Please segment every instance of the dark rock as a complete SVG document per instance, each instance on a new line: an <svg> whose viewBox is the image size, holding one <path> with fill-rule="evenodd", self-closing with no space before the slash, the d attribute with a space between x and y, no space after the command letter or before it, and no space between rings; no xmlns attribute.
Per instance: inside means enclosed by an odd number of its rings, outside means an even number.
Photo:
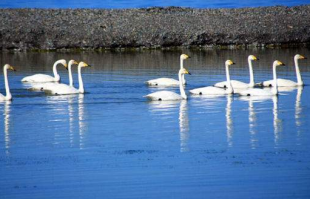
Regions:
<svg viewBox="0 0 310 199"><path fill-rule="evenodd" d="M107 9L0 9L0 49L5 50L10 49L25 50L42 49L46 50L53 49L74 49L78 48L87 49L136 47L144 47L149 48L182 46L186 47L201 46L258 46L256 47L283 45L308 45L310 41L310 5L293 7L285 7L281 6L271 7L228 9L197 9L174 7L161 8L157 7L142 9L125 9L121 10Z"/></svg>

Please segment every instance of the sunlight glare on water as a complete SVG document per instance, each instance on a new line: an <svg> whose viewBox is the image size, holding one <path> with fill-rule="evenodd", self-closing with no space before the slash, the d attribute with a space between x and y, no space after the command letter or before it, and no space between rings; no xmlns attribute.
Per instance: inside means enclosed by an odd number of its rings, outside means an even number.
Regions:
<svg viewBox="0 0 310 199"><path fill-rule="evenodd" d="M0 104L0 193L2 198L293 198L309 198L310 170L310 136L309 132L310 62L306 60L299 60L302 76L306 85L302 88L279 89L280 95L276 97L261 98L232 96L211 97L189 96L188 101L174 102L149 102L143 96L159 90L170 90L178 93L178 87L166 88L147 87L144 82L150 79L161 77L177 78L180 54L185 53L191 56L183 65L193 74L187 76L186 91L195 88L210 85L225 80L224 61L231 58L236 64L231 67L231 78L248 82L247 56L254 53L260 60L253 63L256 82L272 78L272 61L278 59L282 61L288 66L277 69L279 77L295 80L293 56L298 53L310 58L310 49L299 49L247 50L196 50L162 51L158 50L129 52L48 52L44 53L30 52L2 53L0 61L1 67L6 63L16 66L17 72L9 72L9 82L14 101ZM86 91L85 95L52 96L26 90L30 86L20 82L22 77L36 73L52 74L52 66L55 61L63 58L67 60L73 59L91 64L92 68L83 68L82 73ZM57 66L63 83L68 83L67 71L63 66ZM73 66L75 86L78 84L76 66ZM5 94L3 78L0 80L0 92Z"/></svg>

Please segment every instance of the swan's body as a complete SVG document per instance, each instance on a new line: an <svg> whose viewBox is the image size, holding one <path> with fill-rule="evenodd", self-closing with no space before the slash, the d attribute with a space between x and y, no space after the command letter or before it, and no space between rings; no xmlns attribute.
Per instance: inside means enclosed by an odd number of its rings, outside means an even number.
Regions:
<svg viewBox="0 0 310 199"><path fill-rule="evenodd" d="M257 88L253 88L251 89L245 90L239 93L240 95L247 96L270 96L277 95L278 93L278 89L276 69L277 66L284 65L282 62L276 60L273 64L273 83L275 86L270 90L266 90Z"/></svg>
<svg viewBox="0 0 310 199"><path fill-rule="evenodd" d="M187 96L185 92L183 82L183 78L184 74L191 74L184 68L183 68L179 70L179 81L180 93L181 95L178 94L170 91L160 91L144 96L150 100L157 101L165 101L182 100L186 100L187 98Z"/></svg>
<svg viewBox="0 0 310 199"><path fill-rule="evenodd" d="M156 78L158 79L154 79L144 82L150 86L178 86L180 82L179 81L172 78ZM189 58L189 56L185 54L182 54L180 57L180 69L183 69L183 61L188 58ZM182 80L183 84L186 84L186 81L184 76L182 76Z"/></svg>
<svg viewBox="0 0 310 199"><path fill-rule="evenodd" d="M223 95L232 94L234 91L232 86L231 83L229 71L229 66L233 64L234 64L231 60L227 60L225 63L226 77L226 81L228 82L228 86L226 90L221 88L210 86L194 89L190 90L190 93L196 95Z"/></svg>
<svg viewBox="0 0 310 199"><path fill-rule="evenodd" d="M307 59L303 56L298 54L294 56L295 69L296 73L297 82L291 81L293 80L283 79L277 79L277 86L280 87L292 87L303 86L304 84L301 75L298 62L299 59ZM266 87L272 87L274 82L273 80L269 80L258 84L258 85Z"/></svg>
<svg viewBox="0 0 310 199"><path fill-rule="evenodd" d="M65 60L63 59L56 61L53 66L53 71L54 77L49 75L43 74L37 74L25 77L20 81L25 82L36 83L53 82L58 82L60 81L60 77L58 73L57 72L57 65L60 64L65 65L63 66L67 67L67 64Z"/></svg>
<svg viewBox="0 0 310 199"><path fill-rule="evenodd" d="M11 95L9 86L7 74L7 70L11 70L15 71L15 69L11 66L9 64L5 64L3 68L4 77L5 87L6 92L6 96L5 96L0 93L0 102L7 101L13 100L12 99L12 95Z"/></svg>
<svg viewBox="0 0 310 199"><path fill-rule="evenodd" d="M231 84L234 89L240 89L253 88L255 85L253 69L252 65L252 61L255 60L259 60L253 55L249 55L248 58L248 62L250 78L250 83L246 83L236 80L231 80ZM228 81L225 81L217 83L213 86L222 88L226 88L228 87L227 82Z"/></svg>
<svg viewBox="0 0 310 199"><path fill-rule="evenodd" d="M46 83L43 83L31 85L33 86L29 89L32 90L37 91L50 90L55 88L56 87L62 85L57 82L50 82ZM69 80L69 85L72 86L73 86L72 69L72 65L75 64L79 64L74 60L70 60L68 64L68 68L65 66L68 70Z"/></svg>
<svg viewBox="0 0 310 199"><path fill-rule="evenodd" d="M73 83L72 82L72 86L64 84L59 84L52 88L45 91L53 95L59 95L76 94L81 93L81 94L85 93L84 87L82 79L81 70L82 67L90 67L90 65L89 65L84 62L80 62L78 65L78 77L79 87L78 89L73 87Z"/></svg>

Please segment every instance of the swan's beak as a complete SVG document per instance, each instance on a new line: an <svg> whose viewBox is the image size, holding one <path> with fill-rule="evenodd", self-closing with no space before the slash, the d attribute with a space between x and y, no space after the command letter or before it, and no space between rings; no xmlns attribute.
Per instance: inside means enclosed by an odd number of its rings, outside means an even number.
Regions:
<svg viewBox="0 0 310 199"><path fill-rule="evenodd" d="M17 71L16 70L13 66L10 66L9 69L13 71Z"/></svg>
<svg viewBox="0 0 310 199"><path fill-rule="evenodd" d="M75 61L72 63L78 65L78 62Z"/></svg>
<svg viewBox="0 0 310 199"><path fill-rule="evenodd" d="M231 65L235 65L237 63L233 62L232 61Z"/></svg>
<svg viewBox="0 0 310 199"><path fill-rule="evenodd" d="M308 59L306 57L302 56L300 56L300 59Z"/></svg>
<svg viewBox="0 0 310 199"><path fill-rule="evenodd" d="M279 61L278 64L280 66L285 66L285 64Z"/></svg>
<svg viewBox="0 0 310 199"><path fill-rule="evenodd" d="M192 75L190 74L192 73L188 72L189 75Z"/></svg>
<svg viewBox="0 0 310 199"><path fill-rule="evenodd" d="M87 65L87 67L93 67L91 65Z"/></svg>
<svg viewBox="0 0 310 199"><path fill-rule="evenodd" d="M186 57L189 58L191 58L191 56Z"/></svg>

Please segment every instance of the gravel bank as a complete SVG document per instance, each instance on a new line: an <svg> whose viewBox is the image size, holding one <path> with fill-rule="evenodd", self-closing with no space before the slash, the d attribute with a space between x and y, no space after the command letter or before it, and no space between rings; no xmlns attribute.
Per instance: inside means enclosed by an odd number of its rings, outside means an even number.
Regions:
<svg viewBox="0 0 310 199"><path fill-rule="evenodd" d="M131 9L116 10L98 9L0 9L0 50L31 50L40 49L44 50L57 49L89 49L139 47L153 48L182 46L187 47L204 46L202 47L223 46L227 47L236 46L257 46L261 47L277 45L282 46L293 46L310 45L310 4L305 6L289 7L278 6L274 7L231 9L198 9L171 7L165 8Z"/></svg>

